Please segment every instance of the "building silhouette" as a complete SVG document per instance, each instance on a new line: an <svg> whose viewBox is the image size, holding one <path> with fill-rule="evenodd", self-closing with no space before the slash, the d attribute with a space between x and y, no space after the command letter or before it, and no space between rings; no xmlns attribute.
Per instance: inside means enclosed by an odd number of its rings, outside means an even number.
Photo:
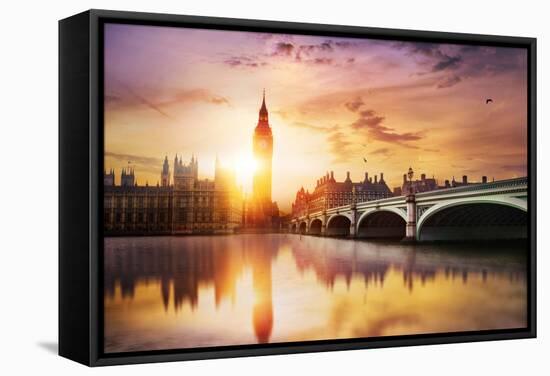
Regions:
<svg viewBox="0 0 550 376"><path fill-rule="evenodd" d="M483 184L487 183L487 176L482 176L482 180L479 182L468 181L468 176L463 174L461 182L454 179L454 175L451 181L445 180L443 185L439 185L437 180L435 177L427 178L425 173L422 173L420 179L409 181L406 174L403 175L403 182L401 187L394 187L394 195L399 196L406 194L412 190L416 193L428 192L433 190L451 188L479 184Z"/></svg>
<svg viewBox="0 0 550 376"><path fill-rule="evenodd" d="M237 284L245 273L252 271L252 281L253 303L250 313L250 324L258 343L269 343L272 334L275 316L275 312L272 295L272 264L278 255L280 246L286 243L279 238L266 242L264 238L228 237L223 241L211 241L208 237L179 238L175 242L166 236L154 239L139 239L137 247L122 253L105 252L104 295L114 299L117 285L123 298L135 299L136 287L143 283L159 283L158 297L166 311L178 312L186 305L193 309L199 307L199 289L212 287L216 310L224 300L233 301L238 298ZM155 244L154 252L144 252L151 244Z"/></svg>
<svg viewBox="0 0 550 376"><path fill-rule="evenodd" d="M160 185L152 186L138 186L133 168L124 168L121 172L120 185L115 185L115 171L104 172L104 235L131 234L184 234L207 233L231 233L242 226L243 208L242 192L238 188L233 173L221 168L217 158L216 163L214 180L198 178L198 159L192 156L189 163L183 163L182 158L175 155L172 170L172 182L170 178L170 164L165 156L160 175Z"/></svg>
<svg viewBox="0 0 550 376"><path fill-rule="evenodd" d="M253 190L251 200L247 202L246 222L246 226L266 229L278 227L279 213L277 203L272 201L272 170L273 148L273 137L271 128L269 122L268 112L265 100L265 89L264 91L258 121L253 134L253 155L257 165L253 178Z"/></svg>
<svg viewBox="0 0 550 376"><path fill-rule="evenodd" d="M332 208L351 204L353 202L362 202L381 199L394 196L384 180L383 172L380 175L380 180L376 174L373 180L366 171L364 180L359 182L352 182L349 171L346 175L346 179L342 182L335 181L333 170L317 180L315 188L311 193L302 187L296 194L296 198L292 206L292 212L294 216L299 216L306 215L311 212L317 212Z"/></svg>

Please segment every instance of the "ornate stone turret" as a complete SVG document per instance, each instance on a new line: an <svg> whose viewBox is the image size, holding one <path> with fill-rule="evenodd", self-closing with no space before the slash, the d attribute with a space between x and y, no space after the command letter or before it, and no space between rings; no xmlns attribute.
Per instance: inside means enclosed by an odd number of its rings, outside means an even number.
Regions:
<svg viewBox="0 0 550 376"><path fill-rule="evenodd" d="M265 101L265 90L264 88L263 94L263 98L261 107L259 113L259 118L258 122L257 127L268 127L269 129L268 112Z"/></svg>
<svg viewBox="0 0 550 376"><path fill-rule="evenodd" d="M349 170L346 174L346 180L343 182L348 183L352 183L352 181L350 177L350 173Z"/></svg>
<svg viewBox="0 0 550 376"><path fill-rule="evenodd" d="M135 178L134 169L130 167L126 167L128 168L123 168L121 174L121 186L126 187L130 187L135 186Z"/></svg>
<svg viewBox="0 0 550 376"><path fill-rule="evenodd" d="M195 183L198 179L198 158L195 158L194 155L191 157L191 161L187 164L183 164L181 156L178 161L178 157L176 154L173 175L173 180L175 189L180 190L189 190L193 188Z"/></svg>
<svg viewBox="0 0 550 376"><path fill-rule="evenodd" d="M170 185L170 173L168 160L166 155L165 157L161 174L161 185L162 187L166 187Z"/></svg>
<svg viewBox="0 0 550 376"><path fill-rule="evenodd" d="M104 186L114 186L115 184L115 174L113 169L110 169L108 174L105 170L104 173Z"/></svg>

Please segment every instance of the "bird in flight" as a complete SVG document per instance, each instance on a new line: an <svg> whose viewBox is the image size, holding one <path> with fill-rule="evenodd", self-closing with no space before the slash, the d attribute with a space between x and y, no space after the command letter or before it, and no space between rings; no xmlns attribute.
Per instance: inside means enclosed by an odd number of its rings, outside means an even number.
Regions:
<svg viewBox="0 0 550 376"><path fill-rule="evenodd" d="M367 163L367 159L364 157L363 156L363 160L366 164Z"/></svg>
<svg viewBox="0 0 550 376"><path fill-rule="evenodd" d="M492 103L493 101L491 98L487 98L486 100L486 104Z"/></svg>

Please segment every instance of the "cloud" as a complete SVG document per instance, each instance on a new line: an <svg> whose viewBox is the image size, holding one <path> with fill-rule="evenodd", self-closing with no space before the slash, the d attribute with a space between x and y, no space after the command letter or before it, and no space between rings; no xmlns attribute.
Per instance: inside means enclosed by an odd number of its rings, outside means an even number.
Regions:
<svg viewBox="0 0 550 376"><path fill-rule="evenodd" d="M346 135L336 127L335 128L334 132L327 137L327 141L329 144L331 154L334 156L333 163L341 163L348 162L351 158L352 154L350 149L352 145L352 143L346 139Z"/></svg>
<svg viewBox="0 0 550 376"><path fill-rule="evenodd" d="M130 87L126 86L127 91L136 99L138 100L138 102L156 112L165 117L172 119L172 117L164 111L156 104L152 101L146 98L132 89Z"/></svg>
<svg viewBox="0 0 550 376"><path fill-rule="evenodd" d="M341 62L349 65L355 62L355 57L334 55L333 53L337 51L351 48L358 45L357 42L341 40L336 40L328 39L318 43L310 44L302 44L287 40L282 41L271 34L266 34L254 39L259 40L264 43L268 52L252 54L235 55L225 58L222 63L232 68L258 68L269 65L268 60L274 58L286 59L292 62L315 65L336 65L340 63L335 57L339 57L342 61Z"/></svg>
<svg viewBox="0 0 550 376"><path fill-rule="evenodd" d="M377 115L374 110L365 110L360 112L360 118L355 122L351 124L352 128L359 129L365 126L372 128L386 128L381 126L382 123L385 119L385 117Z"/></svg>
<svg viewBox="0 0 550 376"><path fill-rule="evenodd" d="M390 155L391 153L390 149L388 148L380 148L373 151L368 153L368 154L373 155Z"/></svg>
<svg viewBox="0 0 550 376"><path fill-rule="evenodd" d="M430 56L438 55L440 46L439 44L431 43L425 43L403 42L398 42L393 45L400 49L408 49L411 54L418 54L426 56Z"/></svg>
<svg viewBox="0 0 550 376"><path fill-rule="evenodd" d="M325 127L302 122L295 121L295 122L290 123L290 125L298 128L302 128L320 132L329 132L333 130L333 128L329 128Z"/></svg>
<svg viewBox="0 0 550 376"><path fill-rule="evenodd" d="M242 56L232 56L223 61L223 63L231 67L250 67L255 68L266 65L269 63L260 61L255 57L240 55Z"/></svg>
<svg viewBox="0 0 550 376"><path fill-rule="evenodd" d="M365 131L370 139L392 143L409 148L418 148L418 147L410 144L410 142L421 140L423 137L422 132L412 132L398 133L392 128L382 125L386 118L378 114L373 110L367 110L359 111L359 118L350 125L352 129L359 131Z"/></svg>
<svg viewBox="0 0 550 376"><path fill-rule="evenodd" d="M448 88L453 86L461 82L462 80L459 76L455 75L450 75L452 76L447 76L442 79L437 85L438 90L439 89Z"/></svg>
<svg viewBox="0 0 550 376"><path fill-rule="evenodd" d="M290 56L294 50L294 46L292 43L284 42L279 42L275 44L275 49L271 56Z"/></svg>
<svg viewBox="0 0 550 376"><path fill-rule="evenodd" d="M453 70L458 68L462 60L463 59L459 56L451 56L443 55L445 56L432 67L432 72L437 72L445 70Z"/></svg>
<svg viewBox="0 0 550 376"><path fill-rule="evenodd" d="M332 64L333 60L332 58L316 58L310 61L313 62L311 63L322 65L328 65Z"/></svg>
<svg viewBox="0 0 550 376"><path fill-rule="evenodd" d="M174 90L160 98L160 95L153 91L148 92L148 89L137 90L125 84L119 84L124 90L126 95L118 94L106 94L104 98L106 106L113 108L124 108L133 107L137 105L142 105L169 119L174 119L165 109L172 105L194 102L201 102L216 105L223 105L230 106L230 102L228 98L220 95L215 94L206 89L199 88L184 90ZM151 98L158 98L160 99L154 100Z"/></svg>
<svg viewBox="0 0 550 376"><path fill-rule="evenodd" d="M334 49L331 41L326 41L319 44L315 44L301 45L297 46L295 58L299 61L301 60L303 56L310 56L316 52L333 52Z"/></svg>
<svg viewBox="0 0 550 376"><path fill-rule="evenodd" d="M178 91L172 94L172 99L162 102L162 105L174 104L175 103L197 102L201 102L208 103L216 105L230 105L229 100L225 97L218 95L214 94L210 91L206 89L202 89L198 89L184 90Z"/></svg>
<svg viewBox="0 0 550 376"><path fill-rule="evenodd" d="M288 111L283 110L279 109L275 110L271 110L270 112L271 114L275 114L279 115L282 119L288 119L290 115Z"/></svg>
<svg viewBox="0 0 550 376"><path fill-rule="evenodd" d="M526 71L527 57L526 50L517 48L500 48L481 46L474 46L450 44L399 42L393 45L396 49L405 51L409 55L418 58L417 63L421 69L416 75L431 75L440 77L436 84L436 88L441 89L451 87L467 79L490 77L501 74L515 73L519 75ZM446 74L442 78L439 74Z"/></svg>
<svg viewBox="0 0 550 376"><path fill-rule="evenodd" d="M356 43L349 41L336 41L329 39L322 42L313 44L300 44L287 41L279 41L272 46L273 51L267 56L274 57L290 58L295 62L317 65L330 65L338 63L334 57L328 56L337 50L347 49L356 45ZM348 63L353 63L356 59L353 57L345 57L344 61Z"/></svg>
<svg viewBox="0 0 550 376"><path fill-rule="evenodd" d="M462 56L457 54L457 55L452 56L444 50L448 45L444 45L431 43L423 43L401 42L393 45L400 49L404 49L408 51L409 55L417 55L427 59L425 62L432 65L431 72L437 72L445 70L457 69L462 61Z"/></svg>
<svg viewBox="0 0 550 376"><path fill-rule="evenodd" d="M327 127L296 121L289 124L292 125L290 126L305 129L323 134L327 134L326 141L329 146L330 153L333 157L333 163L341 163L348 162L353 154L352 150L355 143L348 140L345 132L343 132L339 126L335 125L331 127Z"/></svg>
<svg viewBox="0 0 550 376"><path fill-rule="evenodd" d="M359 108L365 104L361 98L362 97L357 97L357 98L349 102L347 102L344 104L347 109L352 112L356 112Z"/></svg>
<svg viewBox="0 0 550 376"><path fill-rule="evenodd" d="M136 173L140 172L138 171L153 173L160 173L162 165L162 159L138 155L121 153L117 153L108 151L105 151L104 155L106 159L110 158L116 161L120 164L121 163L125 166L127 165L132 167L136 167Z"/></svg>

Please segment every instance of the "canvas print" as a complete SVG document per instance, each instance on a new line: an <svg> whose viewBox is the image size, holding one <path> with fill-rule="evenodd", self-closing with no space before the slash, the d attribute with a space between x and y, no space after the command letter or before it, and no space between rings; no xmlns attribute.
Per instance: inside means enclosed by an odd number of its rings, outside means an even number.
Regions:
<svg viewBox="0 0 550 376"><path fill-rule="evenodd" d="M527 49L492 46L203 29L184 27L105 23L103 34L103 147L102 347L105 354L250 345L362 339L521 329L528 326L528 76Z"/></svg>

